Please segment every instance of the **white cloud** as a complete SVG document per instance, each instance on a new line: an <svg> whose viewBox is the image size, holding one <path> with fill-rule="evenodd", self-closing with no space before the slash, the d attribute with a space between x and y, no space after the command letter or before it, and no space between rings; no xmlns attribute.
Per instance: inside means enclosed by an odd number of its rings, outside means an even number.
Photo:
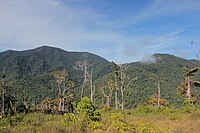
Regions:
<svg viewBox="0 0 200 133"><path fill-rule="evenodd" d="M75 7L70 4L73 0L69 0L65 4L61 1L55 0L7 0L1 1L0 8L0 50L13 49L21 50L24 49L32 48L43 45L47 45L60 47L66 50L87 51L99 54L109 59L121 61L131 61L140 60L145 53L152 53L165 51L167 49L171 48L183 39L180 35L183 31L176 28L170 31L157 34L149 33L139 34L135 33L127 34L126 32L122 32L120 28L123 27L132 26L133 30L136 29L135 24L146 21L161 15L167 15L190 10L191 12L197 10L200 4L197 0L190 1L188 0L177 0L173 1L171 0L165 1L155 0L152 5L147 8L142 10L139 14L133 16L127 14L127 19L120 19L113 21L111 16L106 16L105 12L99 12L91 7ZM79 0L80 2L84 0Z"/></svg>
<svg viewBox="0 0 200 133"><path fill-rule="evenodd" d="M152 63L156 63L157 61L156 57L152 56L154 55L149 54L145 54L142 59L141 61L142 63L151 64Z"/></svg>
<svg viewBox="0 0 200 133"><path fill-rule="evenodd" d="M18 49L32 47L38 45L44 44L65 46L66 47L73 48L77 45L83 45L101 40L107 42L109 42L113 40L117 40L118 35L109 31L90 31L85 27L89 20L92 23L100 19L101 15L93 12L87 9L76 9L69 6L65 6L61 4L57 1L51 0L45 1L37 0L33 1L29 0L23 0L19 1L5 1L1 2L0 13L0 45L8 45L5 47L13 47L11 43L16 44ZM13 36L15 38L13 41Z"/></svg>

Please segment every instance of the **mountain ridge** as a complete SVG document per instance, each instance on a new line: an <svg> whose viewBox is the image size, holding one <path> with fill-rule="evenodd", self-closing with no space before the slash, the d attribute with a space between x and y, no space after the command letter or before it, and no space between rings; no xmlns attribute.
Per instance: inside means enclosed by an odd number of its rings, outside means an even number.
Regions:
<svg viewBox="0 0 200 133"><path fill-rule="evenodd" d="M75 80L79 86L82 81L82 72L77 70L73 69L73 67L77 61L82 61L86 58L91 61L94 65L94 79L95 79L104 75L111 71L110 62L103 58L97 55L86 52L70 52L57 48L45 46L39 47L34 49L22 51L14 51L10 50L0 53L0 73L1 75L4 66L7 76L7 82L17 88L15 93L19 94L22 90L26 89L26 91L31 91L27 93L35 93L39 95L42 95L38 93L44 90L49 91L46 89L50 84L50 90L52 91L50 95L45 94L41 96L39 102L43 99L48 96L52 97L56 96L55 92L56 90L55 85L51 85L56 81L50 74L51 70L62 69L66 69L71 79ZM37 85L41 87L37 87Z"/></svg>
<svg viewBox="0 0 200 133"><path fill-rule="evenodd" d="M0 74L2 74L3 67L6 67L6 83L11 85L14 89L14 93L20 98L25 91L30 98L31 103L35 101L38 103L47 97L54 98L57 96L57 89L55 79L50 75L50 71L57 69L66 69L69 74L71 79L77 83L76 88L77 98L79 95L80 89L79 87L82 83L83 77L83 73L74 69L75 62L84 60L86 55L89 60L94 64L94 74L93 79L96 83L97 81L104 82L104 86L107 81L107 77L112 74L111 66L111 62L97 55L87 52L71 52L67 51L57 48L47 46L38 47L38 48L22 51L16 51L10 50L0 53ZM138 80L131 84L129 88L126 89L125 96L126 100L125 103L126 107L133 108L140 104L144 103L151 95L155 96L156 91L155 88L156 88L155 79L156 75L161 75L159 76L164 78L161 82L161 96L167 100L174 105L179 105L183 99L176 95L177 91L176 89L180 82L181 82L185 79L182 75L182 68L185 67L191 68L196 66L200 66L199 61L195 60L189 60L172 55L166 54L157 54L151 55L157 59L156 62L150 63L137 62L127 63L130 67L127 73L131 78L138 77ZM103 100L101 92L101 85L97 85L97 91L95 95L97 104ZM85 96L89 96L89 90L86 90ZM197 73L197 80L200 79L199 73ZM33 98L37 96L36 100Z"/></svg>

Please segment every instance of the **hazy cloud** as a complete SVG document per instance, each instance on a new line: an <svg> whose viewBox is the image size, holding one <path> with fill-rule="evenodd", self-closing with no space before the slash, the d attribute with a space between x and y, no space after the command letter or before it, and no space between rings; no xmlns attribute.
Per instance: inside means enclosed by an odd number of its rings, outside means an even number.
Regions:
<svg viewBox="0 0 200 133"><path fill-rule="evenodd" d="M145 54L142 59L141 62L144 63L148 64L155 63L156 63L157 59L156 61L156 57L155 57L151 54Z"/></svg>

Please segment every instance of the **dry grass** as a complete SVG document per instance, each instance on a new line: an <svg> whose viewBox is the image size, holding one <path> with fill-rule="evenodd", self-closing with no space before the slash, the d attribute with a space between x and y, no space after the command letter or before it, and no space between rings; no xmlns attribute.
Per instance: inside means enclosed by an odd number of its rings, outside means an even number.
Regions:
<svg viewBox="0 0 200 133"><path fill-rule="evenodd" d="M200 110L198 109L194 111L189 113L178 112L178 110L174 112L169 112L165 113L159 112L149 113L143 114L145 113L139 113L134 110L123 111L102 112L102 117L101 121L93 124L94 125L89 125L83 130L84 121L83 118L75 123L71 125L67 125L67 124L63 122L63 116L59 115L33 114L26 115L23 120L14 126L8 126L7 132L20 133L31 133L35 132L40 133L59 133L90 132L103 133L108 132L106 133L119 132L125 132L129 133L130 132L135 133L133 132L144 133L152 132L165 133L200 133Z"/></svg>

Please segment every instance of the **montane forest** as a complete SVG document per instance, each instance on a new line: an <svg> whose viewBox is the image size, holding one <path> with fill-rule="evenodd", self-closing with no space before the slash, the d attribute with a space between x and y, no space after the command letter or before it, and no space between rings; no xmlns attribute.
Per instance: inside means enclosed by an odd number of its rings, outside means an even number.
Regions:
<svg viewBox="0 0 200 133"><path fill-rule="evenodd" d="M0 0L0 133L200 133L200 11L200 0Z"/></svg>
<svg viewBox="0 0 200 133"><path fill-rule="evenodd" d="M1 126L1 132L186 132L200 131L198 125L200 121L199 117L200 113L199 107L200 103L199 80L200 80L199 71L200 62L197 60L188 60L168 54L155 54L150 57L155 60L120 64L114 62L110 62L100 56L86 52L69 52L58 48L46 46L42 46L37 48L23 51L16 51L10 50L0 53L1 94L0 104L1 114L0 122Z"/></svg>

